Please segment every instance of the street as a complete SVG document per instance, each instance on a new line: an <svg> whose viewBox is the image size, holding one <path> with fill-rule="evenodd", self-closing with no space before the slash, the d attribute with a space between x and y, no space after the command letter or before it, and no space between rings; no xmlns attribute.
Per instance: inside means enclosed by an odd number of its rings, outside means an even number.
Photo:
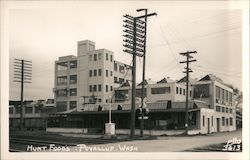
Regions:
<svg viewBox="0 0 250 160"><path fill-rule="evenodd" d="M179 136L171 137L158 137L157 140L138 140L122 142L109 144L95 145L98 146L107 147L111 147L118 148L114 151L123 151L125 150L121 150L121 146L126 148L127 146L127 151L132 151L147 152L177 152L190 150L194 148L201 147L202 147L215 144L224 143L226 144L229 140L236 138L241 140L242 138L242 133L241 129L236 131L230 132L218 133L207 135L201 135L185 137L177 137ZM221 150L223 149L222 147Z"/></svg>

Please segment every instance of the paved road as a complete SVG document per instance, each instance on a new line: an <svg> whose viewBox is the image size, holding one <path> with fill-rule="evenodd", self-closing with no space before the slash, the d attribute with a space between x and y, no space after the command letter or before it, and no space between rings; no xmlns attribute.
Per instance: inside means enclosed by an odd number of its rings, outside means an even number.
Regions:
<svg viewBox="0 0 250 160"><path fill-rule="evenodd" d="M120 151L125 148L128 151L150 152L172 152L188 150L199 147L215 144L223 143L227 143L227 141L233 139L233 138L242 139L242 134L241 130L237 130L239 131L230 132L218 133L207 135L192 136L186 137L160 137L159 136L157 140L139 140L123 142L109 144L103 145L97 145L100 147L106 147L107 149L107 146L116 148L115 152L116 151Z"/></svg>

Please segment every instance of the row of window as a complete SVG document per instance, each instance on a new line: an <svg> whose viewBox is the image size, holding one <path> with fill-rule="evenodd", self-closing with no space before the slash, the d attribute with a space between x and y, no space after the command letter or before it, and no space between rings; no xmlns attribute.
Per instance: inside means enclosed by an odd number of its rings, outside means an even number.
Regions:
<svg viewBox="0 0 250 160"><path fill-rule="evenodd" d="M224 107L216 105L216 111L219 112L231 113L234 111L230 108Z"/></svg>
<svg viewBox="0 0 250 160"><path fill-rule="evenodd" d="M90 93L94 92L98 92L96 91L101 92L102 90L102 85L100 84L96 85L89 85L89 91ZM112 86L105 85L105 91L108 92L109 92L109 88L110 88L110 92L111 90L112 92L113 88Z"/></svg>
<svg viewBox="0 0 250 160"><path fill-rule="evenodd" d="M56 91L56 95L59 97L66 97L67 95L68 90L66 89L59 89ZM77 88L72 88L70 89L69 90L69 96L77 96Z"/></svg>
<svg viewBox="0 0 250 160"><path fill-rule="evenodd" d="M182 88L176 87L176 94L185 95L186 95L186 90ZM192 95L192 91L189 92L190 96Z"/></svg>
<svg viewBox="0 0 250 160"><path fill-rule="evenodd" d="M102 58L102 53L97 53L99 54L92 54L94 55L90 54L89 57L89 61L95 61L103 59ZM113 55L109 55L107 52L105 55L106 59L105 57L106 61L111 60L109 61L113 62Z"/></svg>
<svg viewBox="0 0 250 160"><path fill-rule="evenodd" d="M203 122L202 120L203 124L203 128L205 125L205 116L203 114ZM213 126L213 116L211 116L211 126Z"/></svg>
<svg viewBox="0 0 250 160"><path fill-rule="evenodd" d="M222 126L226 126L224 125L228 126L228 125L232 126L233 124L233 118L232 117L228 118L222 117Z"/></svg>
<svg viewBox="0 0 250 160"><path fill-rule="evenodd" d="M93 70L89 70L89 77L103 76L102 75L102 69L97 69L99 70L95 69ZM109 71L107 70L105 70L105 74L107 78L110 74L111 78L113 76L113 72L111 70L109 75Z"/></svg>
<svg viewBox="0 0 250 160"><path fill-rule="evenodd" d="M102 101L102 99L100 98L90 98L89 101L89 103L94 103L98 102L101 103ZM107 100L106 98L105 102L108 103L110 103L108 98Z"/></svg>
<svg viewBox="0 0 250 160"><path fill-rule="evenodd" d="M224 125L228 126L228 125L232 126L233 124L233 118L232 117L228 118L222 117L222 126L226 126ZM203 128L205 125L205 117L203 114ZM211 126L213 126L213 115L211 118Z"/></svg>
<svg viewBox="0 0 250 160"><path fill-rule="evenodd" d="M67 85L67 80L68 82L67 78L68 80L68 76L60 76L58 77L57 78L57 85ZM69 78L69 83L72 84L76 84L77 82L77 75L70 75Z"/></svg>
<svg viewBox="0 0 250 160"><path fill-rule="evenodd" d="M24 112L27 114L32 114L33 113L33 107L24 107ZM21 108L22 107L15 107L15 114L20 114ZM40 107L34 107L35 111L34 112L36 113L40 113ZM9 114L14 114L14 108L9 108Z"/></svg>
<svg viewBox="0 0 250 160"><path fill-rule="evenodd" d="M217 86L216 87L216 99L223 100L221 101L231 102L232 104L232 93L224 89Z"/></svg>
<svg viewBox="0 0 250 160"><path fill-rule="evenodd" d="M77 60L73 60L75 61L63 62L61 62L57 63L57 70L60 71L67 70L68 68L72 69L77 68Z"/></svg>

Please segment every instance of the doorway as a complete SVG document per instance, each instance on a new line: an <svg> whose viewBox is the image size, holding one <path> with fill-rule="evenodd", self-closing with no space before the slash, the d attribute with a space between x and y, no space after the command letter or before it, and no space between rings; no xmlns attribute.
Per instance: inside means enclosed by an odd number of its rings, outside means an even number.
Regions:
<svg viewBox="0 0 250 160"><path fill-rule="evenodd" d="M220 132L220 118L216 118L217 122L217 132Z"/></svg>
<svg viewBox="0 0 250 160"><path fill-rule="evenodd" d="M208 118L208 135L210 132L210 118Z"/></svg>

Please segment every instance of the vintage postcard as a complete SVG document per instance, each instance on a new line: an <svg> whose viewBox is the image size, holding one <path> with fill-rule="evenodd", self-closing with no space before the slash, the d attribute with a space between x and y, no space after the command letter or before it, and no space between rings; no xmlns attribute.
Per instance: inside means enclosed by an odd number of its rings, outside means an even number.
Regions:
<svg viewBox="0 0 250 160"><path fill-rule="evenodd" d="M1 1L1 160L33 159L179 159L249 159L249 1L173 1L169 0L153 1L140 0L132 1L84 1Z"/></svg>

